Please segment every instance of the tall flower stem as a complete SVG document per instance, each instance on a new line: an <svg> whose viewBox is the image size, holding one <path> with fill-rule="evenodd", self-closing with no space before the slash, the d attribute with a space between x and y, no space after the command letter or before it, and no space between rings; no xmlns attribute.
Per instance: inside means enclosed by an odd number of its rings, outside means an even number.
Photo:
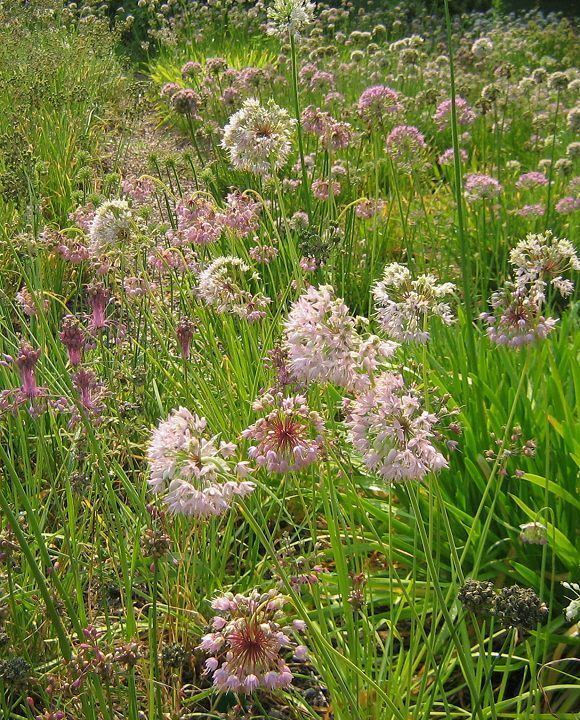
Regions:
<svg viewBox="0 0 580 720"><path fill-rule="evenodd" d="M440 585L437 581L439 575L433 555L433 550L430 544L424 524L415 487L409 482L408 491L410 502L415 518L429 571L433 580L433 585L444 621L456 651L459 662L473 702L480 695L476 687L474 673L470 657L467 653L462 643L453 619L447 607L446 600ZM481 708L476 707L472 717L477 717L483 720L484 716Z"/></svg>
<svg viewBox="0 0 580 720"><path fill-rule="evenodd" d="M472 253L469 240L465 226L463 198L463 185L459 144L456 97L455 75L452 42L451 23L448 0L444 0L447 41L448 48L451 92L451 118L452 140L454 159L454 188L457 210L457 229L460 247L467 336L467 352L470 364L473 371L477 369L477 357L475 347L473 316L472 267Z"/></svg>
<svg viewBox="0 0 580 720"><path fill-rule="evenodd" d="M308 177L304 154L303 134L302 130L300 110L298 90L298 76L297 59L295 39L292 33L290 33L291 62L292 64L292 83L294 107L297 126L298 145L301 167L302 177L303 195L309 217L311 214L311 206L310 189L308 183Z"/></svg>

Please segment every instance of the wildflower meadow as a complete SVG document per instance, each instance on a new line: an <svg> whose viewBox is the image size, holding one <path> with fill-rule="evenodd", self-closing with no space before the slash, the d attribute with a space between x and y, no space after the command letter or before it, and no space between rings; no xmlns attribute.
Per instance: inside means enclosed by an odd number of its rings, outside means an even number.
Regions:
<svg viewBox="0 0 580 720"><path fill-rule="evenodd" d="M574 15L469 2L255 0L0 0L0 720L473 720L580 718L580 468L578 295L580 195L580 52Z"/></svg>

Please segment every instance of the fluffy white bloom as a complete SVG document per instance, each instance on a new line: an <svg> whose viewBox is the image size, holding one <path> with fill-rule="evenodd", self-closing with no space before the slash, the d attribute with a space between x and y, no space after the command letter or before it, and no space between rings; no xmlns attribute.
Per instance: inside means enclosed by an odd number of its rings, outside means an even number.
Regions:
<svg viewBox="0 0 580 720"><path fill-rule="evenodd" d="M175 513L198 516L219 515L228 509L234 496L244 496L254 491L254 483L238 479L248 474L248 469L245 462L233 468L230 460L236 449L235 445L221 441L218 436L206 436L207 420L193 414L184 407L172 411L169 417L163 421L153 430L147 453L150 471L149 484L154 493L166 492L164 500L170 510Z"/></svg>
<svg viewBox="0 0 580 720"><path fill-rule="evenodd" d="M126 241L130 236L131 231L132 213L128 204L125 200L114 199L104 202L96 211L89 229L90 248L92 253L102 252L119 245Z"/></svg>
<svg viewBox="0 0 580 720"><path fill-rule="evenodd" d="M346 424L350 431L350 439L354 447L361 455L366 467L387 481L396 482L422 479L428 472L435 472L447 466L447 462L441 453L432 444L433 428L437 421L437 416L422 410L420 397L411 389L406 387L400 375L382 373L376 380L375 384L349 404Z"/></svg>
<svg viewBox="0 0 580 720"><path fill-rule="evenodd" d="M197 294L206 304L213 307L219 313L232 313L251 321L259 320L265 316L265 310L271 300L259 292L253 294L246 288L252 283L259 284L260 278L240 257L222 256L217 258L201 272L198 278Z"/></svg>
<svg viewBox="0 0 580 720"><path fill-rule="evenodd" d="M580 618L580 584L575 583L561 582L562 586L566 589L572 592L575 596L570 602L565 611L565 615L568 622L573 622Z"/></svg>
<svg viewBox="0 0 580 720"><path fill-rule="evenodd" d="M568 240L555 237L550 231L539 234L529 234L510 251L510 262L515 268L516 281L518 286L529 286L535 301L539 304L545 300L545 287L548 282L563 296L567 297L573 292L574 286L573 282L562 277L563 272L580 270L580 260L572 243Z"/></svg>
<svg viewBox="0 0 580 720"><path fill-rule="evenodd" d="M423 343L428 340L427 322L431 316L439 317L447 326L454 321L450 306L443 299L453 294L455 287L452 283L438 283L437 278L429 274L419 275L415 280L407 267L393 262L385 267L382 280L375 285L372 292L376 304L379 321L384 330L392 337L401 342L416 342Z"/></svg>
<svg viewBox="0 0 580 720"><path fill-rule="evenodd" d="M393 354L397 345L372 336L366 339L357 332L356 319L349 314L348 308L342 299L335 298L333 287L327 285L317 288L310 286L293 305L284 324L285 335L284 348L288 354L288 366L293 376L301 382L330 382L350 390L365 388L370 382L369 374L373 373L382 361Z"/></svg>
<svg viewBox="0 0 580 720"><path fill-rule="evenodd" d="M313 21L315 5L307 0L274 0L267 9L267 17L270 22L267 29L268 34L275 35L285 38L289 35L296 37L301 33L303 29Z"/></svg>
<svg viewBox="0 0 580 720"><path fill-rule="evenodd" d="M245 101L240 110L233 114L224 129L222 145L229 153L232 165L237 169L263 175L267 175L281 168L285 163L291 150L291 139L295 122L286 110L280 107L270 99L266 105L261 105L257 99L250 98Z"/></svg>
<svg viewBox="0 0 580 720"><path fill-rule="evenodd" d="M487 37L479 37L473 44L471 50L472 53L476 58L481 59L486 57L490 54L493 49L493 44L491 40Z"/></svg>

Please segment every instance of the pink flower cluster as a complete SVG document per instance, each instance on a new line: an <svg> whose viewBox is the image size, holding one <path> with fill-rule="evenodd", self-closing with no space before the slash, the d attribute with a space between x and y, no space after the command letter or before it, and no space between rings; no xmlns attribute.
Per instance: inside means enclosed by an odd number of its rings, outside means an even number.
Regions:
<svg viewBox="0 0 580 720"><path fill-rule="evenodd" d="M242 432L242 438L254 441L247 454L250 459L271 472L285 473L301 470L317 460L322 452L324 425L321 416L309 408L305 396L299 395L285 398L282 393L265 393L253 405L254 410L268 413Z"/></svg>
<svg viewBox="0 0 580 720"><path fill-rule="evenodd" d="M484 174L470 174L465 177L464 188L464 193L467 200L471 202L494 199L498 197L502 190L501 184L494 178Z"/></svg>
<svg viewBox="0 0 580 720"><path fill-rule="evenodd" d="M323 147L329 150L337 150L347 148L352 139L352 128L350 124L343 121L339 121L334 118L327 112L309 105L303 112L301 119L303 129L307 132L317 136L320 140Z"/></svg>
<svg viewBox="0 0 580 720"><path fill-rule="evenodd" d="M153 430L147 452L150 471L149 484L154 493L165 492L164 502L173 513L203 517L219 515L227 510L236 496L244 497L254 491L254 483L242 479L250 472L247 463L242 462L232 467L231 459L236 450L236 445L218 440L218 436L207 436L207 420L193 414L184 407L173 410L167 419L163 421Z"/></svg>
<svg viewBox="0 0 580 720"><path fill-rule="evenodd" d="M392 130L387 137L386 142L386 151L395 163L403 167L410 167L418 164L427 146L423 135L415 126L399 125Z"/></svg>
<svg viewBox="0 0 580 720"><path fill-rule="evenodd" d="M487 335L494 343L515 348L541 340L545 339L557 324L557 319L543 316L540 312L538 305L530 295L526 288L507 282L504 287L492 294L490 301L491 311L482 313L480 317L487 325Z"/></svg>
<svg viewBox="0 0 580 720"><path fill-rule="evenodd" d="M547 185L548 184L548 180L544 173L533 171L534 172L525 173L520 175L516 183L516 187L520 189L530 189Z"/></svg>
<svg viewBox="0 0 580 720"><path fill-rule="evenodd" d="M285 616L284 610L287 600L275 589L263 594L255 590L246 595L228 593L212 601L212 608L217 612L212 622L213 630L202 638L199 649L210 655L205 664L206 671L213 676L213 684L220 692L251 693L260 688L271 690L285 688L291 685L294 676L282 655L283 650L292 650L297 660L305 660L307 652L306 646L297 644L293 636L306 629L303 621L295 620L289 624L284 624Z"/></svg>
<svg viewBox="0 0 580 720"><path fill-rule="evenodd" d="M397 347L396 343L383 341L373 335L365 339L357 331L355 318L351 316L343 300L335 297L333 287L326 285L317 288L310 286L293 305L284 324L284 348L288 354L288 365L292 374L299 382L329 382L351 390L366 387L370 381L369 375L373 374L381 362L392 355Z"/></svg>
<svg viewBox="0 0 580 720"><path fill-rule="evenodd" d="M394 90L384 85L376 85L365 89L359 98L357 108L360 115L363 119L371 124L375 122L381 123L389 116L393 116L401 112L403 108L399 98L399 94Z"/></svg>
<svg viewBox="0 0 580 720"><path fill-rule="evenodd" d="M212 244L218 240L225 229L229 229L242 238L257 230L260 207L260 203L253 200L250 196L237 192L231 192L227 195L225 209L219 209L212 200L200 195L193 195L180 201L176 208L177 224L177 231L169 230L167 236L173 246L181 246L185 244L202 245Z"/></svg>
<svg viewBox="0 0 580 720"><path fill-rule="evenodd" d="M476 115L473 109L464 98L457 96L455 100L457 123L461 126L469 126L475 121ZM436 124L441 131L450 125L452 113L452 100L448 99L439 104L433 117Z"/></svg>
<svg viewBox="0 0 580 720"><path fill-rule="evenodd" d="M437 416L422 410L421 401L416 392L405 386L402 376L384 372L376 378L375 384L349 404L346 424L350 431L350 438L355 448L361 455L366 467L387 481L396 482L421 479L427 474L447 467L447 462L441 453L432 444L434 426L437 422Z"/></svg>

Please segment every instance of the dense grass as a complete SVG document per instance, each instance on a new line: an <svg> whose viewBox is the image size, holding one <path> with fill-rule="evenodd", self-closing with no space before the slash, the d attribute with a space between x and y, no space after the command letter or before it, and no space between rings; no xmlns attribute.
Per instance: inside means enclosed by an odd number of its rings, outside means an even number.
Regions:
<svg viewBox="0 0 580 720"><path fill-rule="evenodd" d="M2 28L2 61L0 111L2 190L0 352L15 358L24 339L42 352L35 370L39 386L47 389L48 407L31 413L25 405L0 417L0 715L8 719L325 718L367 720L447 718L574 718L577 713L578 626L564 615L572 596L562 583L579 581L577 395L579 390L577 303L549 294L544 314L559 318L548 339L515 349L491 343L479 315L510 274L509 252L527 233L551 231L574 241L579 213L560 213L557 202L577 192L578 158L567 149L578 137L569 112L578 104L577 44L571 24L559 18L482 16L409 20L404 8L339 14L318 7L318 22L295 47L263 31L264 14L244 5L213 8L175 4L164 20L147 9L122 31L125 43L150 41L147 71L158 132L192 141L186 152L166 154L151 146L151 157L122 162L127 139L123 120L131 90L113 50L120 34L107 34L99 17L19 12ZM287 312L308 285L330 284L367 329L383 336L371 293L386 264L396 261L454 284L454 325L432 321L428 344L402 343L385 367L415 387L430 412L446 406L438 445L450 466L418 481L389 485L367 469L348 438L343 397L354 395L333 384L310 383L303 391L326 425L324 454L300 473L253 472L255 491L212 520L165 513L163 497L150 493L147 453L151 429L181 405L206 418L210 434L238 444L237 458L247 459L248 442L241 433L261 415L251 403L278 378L267 355L280 344ZM218 594L274 587L288 595L292 616L305 621L309 661L291 661L295 684L287 690L238 696L213 690L198 646L214 615L210 603ZM322 108L357 131L346 149L326 149L312 133L303 132L303 153L313 161L303 177L296 132L289 161L269 179L234 168L220 143L222 128L247 96L274 100L294 115L309 105ZM225 229L210 246L177 248L186 266L170 271L149 259L169 247L182 198L197 193L223 212L232 186L246 192L261 205L257 228L246 236ZM260 274L243 288L271 297L264 318L254 323L206 305L197 292L200 273L215 257L241 257ZM456 595L469 578L532 589L549 608L545 621L525 630L465 610ZM427 140L424 161L401 170L384 148L393 123L365 125L355 107L363 89L379 83L391 86L405 99L400 123L418 127ZM119 245L96 252L69 213L123 196L132 204L129 228ZM60 332L65 315L76 315L89 337L81 364L101 382L92 410L82 401ZM454 94L464 97L478 113L472 126L459 128L456 117L442 130L433 118L437 105ZM462 189L469 173L487 173L500 181L504 190L494 202L466 203ZM201 92L199 117L178 114L160 89L170 81ZM91 305L87 285L102 280L112 296L104 329L90 331ZM206 59L220 57L230 69L258 68L258 81L240 85L228 105L229 69L205 74ZM310 62L332 74L339 98L310 84L302 68ZM524 81L538 68L566 73L566 89ZM543 161L548 184L528 190L517 185L518 177ZM0 366L0 390L11 391L20 384L17 369L8 356ZM194 323L190 359L181 355L177 334L183 317ZM520 524L541 522L547 543L522 543ZM407 63L396 42L418 31L425 39ZM88 252L82 263L67 262L58 246L77 240ZM338 179L341 191L321 200L312 193L313 181ZM480 36L490 37L494 49L478 64L469 51ZM121 184L140 176L152 183L143 201ZM453 166L438 161L445 149L465 147L466 162ZM384 201L380 211L365 220L356 210L363 199ZM252 261L255 245L277 248L270 264ZM184 81L180 67L189 59L201 63L197 76ZM482 90L496 83L499 98L482 108ZM542 215L522 216L515 211L528 204L542 204ZM86 649L89 626L97 630L99 651ZM300 227L293 214L309 208L309 227ZM298 587L292 578L311 572L317 581ZM317 261L314 272L304 271L304 256ZM30 296L26 305L15 298L24 287ZM145 289L135 294L128 279ZM90 655L86 673L78 663Z"/></svg>

